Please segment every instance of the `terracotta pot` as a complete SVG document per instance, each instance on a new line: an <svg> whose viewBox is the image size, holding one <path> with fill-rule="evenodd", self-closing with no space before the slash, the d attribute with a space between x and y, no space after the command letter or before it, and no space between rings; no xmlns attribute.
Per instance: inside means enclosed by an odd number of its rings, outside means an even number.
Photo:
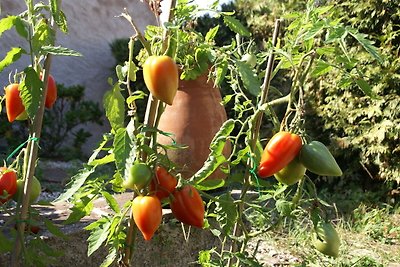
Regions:
<svg viewBox="0 0 400 267"><path fill-rule="evenodd" d="M202 167L210 152L209 146L214 136L221 126L227 119L226 111L221 103L221 95L219 89L213 87L212 81L207 82L207 76L204 75L195 80L184 81L180 81L178 90L172 106L167 106L159 122L159 129L168 133L172 133L176 143L189 146L184 149L172 150L168 151L169 159L179 166L177 170L186 178L190 177ZM226 178L222 171L217 170L208 179ZM158 139L161 144L171 144L171 138L159 135ZM227 142L224 149L224 156L229 156L231 149L230 143Z"/></svg>

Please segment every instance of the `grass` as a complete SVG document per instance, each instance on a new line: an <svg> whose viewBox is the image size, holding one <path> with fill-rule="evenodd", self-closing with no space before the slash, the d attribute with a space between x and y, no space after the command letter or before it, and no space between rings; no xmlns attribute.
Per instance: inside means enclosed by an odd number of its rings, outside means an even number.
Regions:
<svg viewBox="0 0 400 267"><path fill-rule="evenodd" d="M368 193L362 193L361 189L349 188L350 195L343 191L332 193L326 193L330 190L321 191L325 201L332 204L336 207L336 213L332 219L341 239L341 244L338 258L335 259L324 255L314 249L311 244L311 230L310 223L306 223L294 224L289 227L285 226L263 237L264 246L271 247L275 247L281 256L281 262L274 263L270 260L268 266L339 266L344 267L385 266L400 266L400 202L394 198L387 201L377 197L384 195L383 191L372 194ZM292 259L296 259L294 263Z"/></svg>

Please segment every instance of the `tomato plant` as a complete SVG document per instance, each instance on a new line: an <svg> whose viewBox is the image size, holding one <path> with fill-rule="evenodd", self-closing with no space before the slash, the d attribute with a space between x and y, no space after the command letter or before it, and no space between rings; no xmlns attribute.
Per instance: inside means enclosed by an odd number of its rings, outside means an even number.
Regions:
<svg viewBox="0 0 400 267"><path fill-rule="evenodd" d="M0 167L0 202L3 203L7 202L16 192L17 190L17 176L16 172L5 167Z"/></svg>
<svg viewBox="0 0 400 267"><path fill-rule="evenodd" d="M143 75L146 86L153 95L155 97L161 101L171 105L175 96L178 88L179 79L178 68L176 64L172 58L168 56L149 56L146 60L143 66Z"/></svg>
<svg viewBox="0 0 400 267"><path fill-rule="evenodd" d="M315 227L315 232L313 236L312 242L314 247L320 252L328 256L337 257L339 252L340 242L340 238L337 232L331 223L327 222L319 221Z"/></svg>
<svg viewBox="0 0 400 267"><path fill-rule="evenodd" d="M132 212L134 220L138 228L142 233L145 240L150 240L159 226L161 222L162 218L162 213L161 202L156 196L152 195L153 196L137 196L132 202Z"/></svg>
<svg viewBox="0 0 400 267"><path fill-rule="evenodd" d="M19 88L19 84L15 83L8 85L5 89L6 109L7 115L9 122L12 122L20 116L25 110L22 100L20 96Z"/></svg>
<svg viewBox="0 0 400 267"><path fill-rule="evenodd" d="M151 179L151 175L152 175L150 168L144 163L136 163L131 166L129 173L129 177L123 182L123 187L127 189L138 190L140 190L147 186Z"/></svg>
<svg viewBox="0 0 400 267"><path fill-rule="evenodd" d="M298 157L296 156L289 164L282 169L276 173L274 175L276 179L280 182L284 184L291 185L296 183L297 182L305 175L306 169L300 161Z"/></svg>
<svg viewBox="0 0 400 267"><path fill-rule="evenodd" d="M277 133L270 139L265 148L261 157L260 163L258 171L258 175L262 178L268 177L276 173L282 169L294 159L298 154L301 148L302 144L301 138L297 135L289 132L282 131Z"/></svg>
<svg viewBox="0 0 400 267"><path fill-rule="evenodd" d="M186 185L182 188L177 190L173 193L173 199L170 204L171 210L176 219L177 219L183 223L200 228L202 228L204 224L204 218L205 210L203 201L199 193L192 185Z"/></svg>
<svg viewBox="0 0 400 267"><path fill-rule="evenodd" d="M30 194L29 203L31 204L35 202L38 198L42 190L40 181L35 177L37 176L33 176L32 183L31 187L32 186ZM14 200L17 201L21 200L24 190L25 181L20 179L18 179L17 182L17 188L16 192L13 197Z"/></svg>
<svg viewBox="0 0 400 267"><path fill-rule="evenodd" d="M300 160L303 165L310 171L316 174L326 176L340 176L343 174L340 168L335 159L330 152L326 146L322 143L318 141L313 141L308 144L303 145L300 152Z"/></svg>
<svg viewBox="0 0 400 267"><path fill-rule="evenodd" d="M161 166L157 166L156 169L156 174L154 178L152 180L150 186L150 190L161 200L162 200L170 196L170 195L175 189L178 183L178 181L175 176L174 176L168 172L165 168Z"/></svg>

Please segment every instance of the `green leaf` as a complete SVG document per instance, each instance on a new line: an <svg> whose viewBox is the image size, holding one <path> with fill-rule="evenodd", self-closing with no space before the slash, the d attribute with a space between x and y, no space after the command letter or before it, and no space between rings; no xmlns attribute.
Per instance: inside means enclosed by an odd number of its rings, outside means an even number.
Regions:
<svg viewBox="0 0 400 267"><path fill-rule="evenodd" d="M371 86L363 79L361 78L357 79L355 81L359 88L367 95L372 98L376 98L377 97L373 94Z"/></svg>
<svg viewBox="0 0 400 267"><path fill-rule="evenodd" d="M116 131L120 128L122 128L124 124L125 116L125 100L121 92L121 89L118 83L116 84L115 84L112 90L108 91L105 95L103 100L105 109L106 115L110 123L113 130Z"/></svg>
<svg viewBox="0 0 400 267"><path fill-rule="evenodd" d="M54 202L57 202L69 200L83 185L88 177L94 172L95 168L91 167L92 168L86 168L82 169L75 175L71 178L71 180L66 186L68 189L57 198Z"/></svg>
<svg viewBox="0 0 400 267"><path fill-rule="evenodd" d="M118 203L114 197L109 193L105 191L102 191L101 193L106 200L110 207L114 212L119 213L120 211L120 209Z"/></svg>
<svg viewBox="0 0 400 267"><path fill-rule="evenodd" d="M7 67L18 60L21 56L22 53L27 53L21 48L17 48L13 47L7 54L3 60L1 61L0 62L0 72L1 72Z"/></svg>
<svg viewBox="0 0 400 267"><path fill-rule="evenodd" d="M197 189L202 191L211 190L223 187L225 184L225 180L223 179L207 179L205 180L199 184L195 185L195 186Z"/></svg>
<svg viewBox="0 0 400 267"><path fill-rule="evenodd" d="M36 71L32 67L28 67L24 70L25 78L21 81L19 89L21 98L29 117L34 118L38 110L41 99L42 99L43 83L40 79Z"/></svg>
<svg viewBox="0 0 400 267"><path fill-rule="evenodd" d="M1 19L0 22L0 38L2 34L2 33L6 31L11 29L15 24L15 19L16 21L17 16L8 16L6 17Z"/></svg>
<svg viewBox="0 0 400 267"><path fill-rule="evenodd" d="M352 36L363 46L366 51L370 54L381 64L383 63L383 60L381 56L378 52L377 47L374 46L372 41L366 38L368 36L365 34L359 33L354 29L346 28L347 32Z"/></svg>
<svg viewBox="0 0 400 267"><path fill-rule="evenodd" d="M237 60L236 63L237 68L242 81L244 86L247 90L249 92L254 96L258 96L260 92L261 84L261 82L254 71L253 71L249 65L244 62Z"/></svg>
<svg viewBox="0 0 400 267"><path fill-rule="evenodd" d="M214 204L216 205L215 212L218 215L216 219L219 223L223 230L225 234L229 234L232 232L235 222L237 221L238 215L237 209L233 199L230 193L225 193L215 198L217 198L217 199Z"/></svg>
<svg viewBox="0 0 400 267"><path fill-rule="evenodd" d="M80 53L71 49L59 46L54 46L48 45L46 46L42 46L41 49L42 52L47 53L58 56L74 56L79 57L83 55Z"/></svg>
<svg viewBox="0 0 400 267"><path fill-rule="evenodd" d="M237 19L231 16L224 16L224 22L232 31L245 37L250 37L251 35L250 31Z"/></svg>
<svg viewBox="0 0 400 267"><path fill-rule="evenodd" d="M333 67L328 63L322 60L319 60L316 65L316 66L313 70L311 74L312 77L315 78L323 75L327 73L333 69Z"/></svg>
<svg viewBox="0 0 400 267"><path fill-rule="evenodd" d="M123 171L125 167L126 162L130 155L130 153L133 148L133 143L126 129L127 128L119 128L116 132L113 145L114 149L113 151L115 156L115 162L116 166L119 171Z"/></svg>
<svg viewBox="0 0 400 267"><path fill-rule="evenodd" d="M35 52L39 52L42 51L42 47L50 46L54 45L55 39L55 33L53 29L48 25L47 20L43 19L36 25L34 33L35 32L32 38L32 47Z"/></svg>
<svg viewBox="0 0 400 267"><path fill-rule="evenodd" d="M45 225L46 225L46 229L52 234L57 237L64 238L62 239L67 239L67 236L63 233L59 227L55 225L52 221L46 218L43 218Z"/></svg>
<svg viewBox="0 0 400 267"><path fill-rule="evenodd" d="M215 86L219 86L225 78L226 75L228 70L228 62L225 58L223 61L216 65L216 69L215 70L216 76L214 84Z"/></svg>
<svg viewBox="0 0 400 267"><path fill-rule="evenodd" d="M68 29L66 17L62 10L60 9L59 4L59 0L51 0L50 3L51 13L55 22L62 32L67 33L68 33Z"/></svg>
<svg viewBox="0 0 400 267"><path fill-rule="evenodd" d="M109 229L111 222L106 219L100 219L102 223L98 225L97 226L96 228L92 229L90 235L88 239L88 249L87 256L89 256L97 250L107 238Z"/></svg>
<svg viewBox="0 0 400 267"><path fill-rule="evenodd" d="M117 256L117 248L113 247L111 247L108 254L104 260L101 264L100 267L107 267L109 266L116 260Z"/></svg>
<svg viewBox="0 0 400 267"><path fill-rule="evenodd" d="M305 39L303 40L308 40L313 38L320 33L324 29L325 23L322 21L318 21L317 23L313 24L311 28L307 31L303 38Z"/></svg>
<svg viewBox="0 0 400 267"><path fill-rule="evenodd" d="M207 33L205 37L205 41L208 42L209 42L213 41L215 37L218 32L219 28L219 25L216 26L210 29Z"/></svg>
<svg viewBox="0 0 400 267"><path fill-rule="evenodd" d="M92 210L93 210L94 204L93 205L94 198L91 198L79 196L78 200L75 200L74 205L70 210L72 211L69 215L67 219L62 223L67 224L71 224L75 223L79 221L84 217L90 215ZM96 193L92 190L84 193Z"/></svg>
<svg viewBox="0 0 400 267"><path fill-rule="evenodd" d="M104 157L99 159L95 159L91 161L87 164L90 166L94 166L103 165L116 161L115 160L114 154L109 154L105 156Z"/></svg>

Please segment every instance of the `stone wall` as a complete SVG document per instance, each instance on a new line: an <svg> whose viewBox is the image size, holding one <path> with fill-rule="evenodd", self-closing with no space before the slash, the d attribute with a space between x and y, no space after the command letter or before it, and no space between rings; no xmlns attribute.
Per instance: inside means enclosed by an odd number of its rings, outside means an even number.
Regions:
<svg viewBox="0 0 400 267"><path fill-rule="evenodd" d="M59 33L57 37L57 44L73 49L81 53L84 57L54 57L51 71L57 82L62 83L67 86L79 84L86 87L86 98L96 101L101 102L105 91L109 89L107 78L112 75L115 62L110 49L110 43L117 38L128 37L135 33L127 20L116 16L122 13L125 7L137 23L139 27L143 30L147 24L155 24L154 15L150 12L146 4L138 0L134 1L126 0L63 0L62 5L68 21L69 29L68 35ZM2 60L10 47L25 46L24 41L13 31L8 31L0 37L0 57ZM26 9L24 0L0 0L1 18L9 14L17 14ZM95 147L95 143L99 141L103 132L107 130L107 125L100 127L96 125L87 125L93 135L84 149L90 153ZM15 65L4 70L0 75L0 87L5 86L8 82L9 73L16 69L21 70L30 62L26 56Z"/></svg>

